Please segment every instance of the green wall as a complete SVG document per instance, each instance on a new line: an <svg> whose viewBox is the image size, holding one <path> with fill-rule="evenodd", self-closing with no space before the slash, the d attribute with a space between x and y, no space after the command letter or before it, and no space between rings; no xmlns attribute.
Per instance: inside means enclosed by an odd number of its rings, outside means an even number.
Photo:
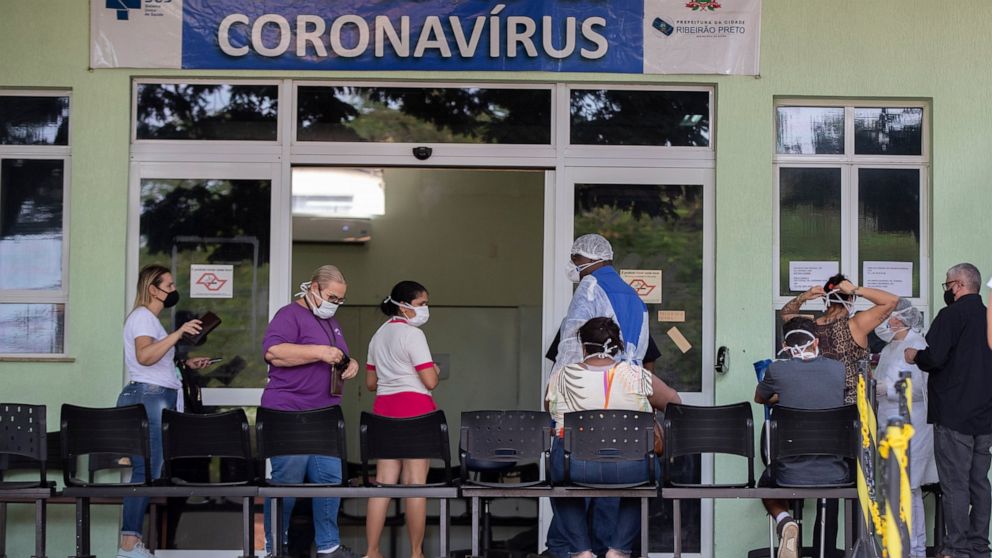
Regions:
<svg viewBox="0 0 992 558"><path fill-rule="evenodd" d="M341 73L250 73L270 77L357 77L362 78L627 82L658 83L686 82L716 85L717 213L717 344L731 347L732 372L716 380L716 400L720 403L749 399L754 390L750 362L764 357L773 337L772 297L772 107L775 96L870 97L927 99L932 101L932 282L936 286L948 266L969 259L988 274L992 260L983 250L992 240L985 217L992 202L992 191L988 187L992 110L984 98L992 83L986 62L992 50L987 38L992 19L992 5L900 0L814 2L790 0L764 0L760 77L693 77L458 73L345 74ZM161 72L145 70L88 70L89 3L84 0L1 0L0 11L0 87L55 87L72 89L72 143L69 296L67 351L73 362L0 362L1 399L48 404L51 424L57 424L57 407L64 402L111 406L121 385L121 323L125 310L125 253L130 77L156 75L233 76L232 72ZM762 544L765 531L758 503L716 503L715 556L728 556ZM49 555L68 555L72 546L70 510L61 505L51 512ZM9 554L28 555L32 546L28 511L12 508ZM108 508L96 512L93 542L98 556L113 552L115 512Z"/></svg>

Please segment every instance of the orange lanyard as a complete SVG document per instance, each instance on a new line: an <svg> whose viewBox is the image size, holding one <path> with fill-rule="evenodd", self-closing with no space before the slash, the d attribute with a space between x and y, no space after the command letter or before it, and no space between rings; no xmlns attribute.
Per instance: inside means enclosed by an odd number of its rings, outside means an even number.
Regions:
<svg viewBox="0 0 992 558"><path fill-rule="evenodd" d="M609 404L611 392L612 385L615 375L616 370L616 366L609 368L609 370L604 372L604 408L607 409L609 408Z"/></svg>

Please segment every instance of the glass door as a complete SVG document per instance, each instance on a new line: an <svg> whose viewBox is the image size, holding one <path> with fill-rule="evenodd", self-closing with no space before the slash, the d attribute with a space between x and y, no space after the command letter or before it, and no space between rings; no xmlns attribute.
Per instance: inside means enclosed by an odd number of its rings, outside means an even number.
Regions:
<svg viewBox="0 0 992 558"><path fill-rule="evenodd" d="M614 266L641 295L648 307L650 334L662 355L654 364L654 373L678 391L686 404L709 405L713 400L714 324L714 260L713 169L669 169L569 168L556 187L554 250L555 269L560 269L568 259L573 238L583 234L598 233L610 240L614 250ZM712 502L683 502L683 549L687 554L710 555L712 546ZM673 552L671 504L655 498L650 505L650 554L657 555ZM573 288L561 272L551 275L554 293L551 329L563 319ZM686 479L711 481L713 472L712 458L682 462L677 468Z"/></svg>
<svg viewBox="0 0 992 558"><path fill-rule="evenodd" d="M273 208L278 180L278 165L261 164L249 165L206 164L200 165L135 163L132 168L131 209L129 228L128 310L133 299L137 272L144 265L158 263L171 268L181 297L179 304L160 316L167 331L171 331L186 321L210 311L222 319L221 325L198 346L177 345L177 357L188 355L219 357L224 360L196 375L206 405L257 405L266 377L267 368L259 349L271 309L273 283L270 279L270 256L279 252L273 250Z"/></svg>

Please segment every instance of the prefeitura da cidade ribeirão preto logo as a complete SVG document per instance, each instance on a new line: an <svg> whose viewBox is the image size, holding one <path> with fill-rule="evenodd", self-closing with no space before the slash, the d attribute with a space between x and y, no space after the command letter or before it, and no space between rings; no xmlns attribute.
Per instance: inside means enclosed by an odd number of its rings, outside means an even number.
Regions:
<svg viewBox="0 0 992 558"><path fill-rule="evenodd" d="M690 8L694 11L714 11L721 8L720 3L716 0L691 0L685 4L685 8Z"/></svg>

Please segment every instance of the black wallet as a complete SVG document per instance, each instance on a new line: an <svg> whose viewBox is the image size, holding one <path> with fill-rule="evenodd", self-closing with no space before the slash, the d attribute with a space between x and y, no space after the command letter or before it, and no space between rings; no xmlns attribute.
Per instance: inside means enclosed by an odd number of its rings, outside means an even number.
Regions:
<svg viewBox="0 0 992 558"><path fill-rule="evenodd" d="M217 315L209 311L198 318L201 322L201 329L199 333L195 335L183 334L182 339L187 343L194 345L200 345L208 334L219 326L222 320Z"/></svg>

